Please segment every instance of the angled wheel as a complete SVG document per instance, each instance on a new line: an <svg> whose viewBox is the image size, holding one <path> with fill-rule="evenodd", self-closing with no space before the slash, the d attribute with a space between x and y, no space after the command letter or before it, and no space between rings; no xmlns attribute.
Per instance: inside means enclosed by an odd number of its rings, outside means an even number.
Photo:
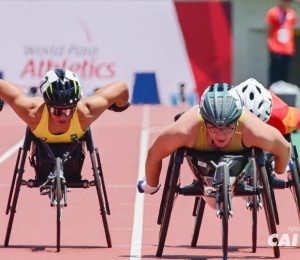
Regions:
<svg viewBox="0 0 300 260"><path fill-rule="evenodd" d="M175 152L174 159L174 163L173 163L170 177L169 182L165 184L169 186L166 190L165 202L163 205L161 223L159 237L158 245L156 255L158 257L162 256L168 229L170 221L174 200L176 193L177 188L177 184L180 172L180 168L183 161L183 156L184 150L185 149L181 148Z"/></svg>
<svg viewBox="0 0 300 260"><path fill-rule="evenodd" d="M203 217L205 207L206 203L206 201L202 198L198 198L197 196L197 204L196 208L195 221L193 234L191 244L192 247L196 247L199 235L200 230Z"/></svg>
<svg viewBox="0 0 300 260"><path fill-rule="evenodd" d="M257 220L258 202L257 195L254 195L252 201L252 251L253 253L256 252L257 246Z"/></svg>
<svg viewBox="0 0 300 260"><path fill-rule="evenodd" d="M280 224L278 211L277 206L275 195L274 188L271 182L272 180L271 176L272 172L273 169L271 165L271 161L268 161L266 165L266 169L268 177L269 184L270 188L270 193L272 200L273 208L276 224L278 225ZM274 158L271 159L274 160Z"/></svg>
<svg viewBox="0 0 300 260"><path fill-rule="evenodd" d="M292 171L291 172L290 176L292 183L291 189L296 205L299 220L300 222L300 177L299 172L300 174L300 168L298 156L297 149L295 145L293 145L292 148L292 158L294 166Z"/></svg>
<svg viewBox="0 0 300 260"><path fill-rule="evenodd" d="M166 202L166 198L168 191L169 187L168 183L169 183L172 171L174 160L174 152L170 157L167 171L164 188L163 190L162 197L160 205L158 217L157 222L158 225L161 225L162 221L162 217L164 209L165 204Z"/></svg>
<svg viewBox="0 0 300 260"><path fill-rule="evenodd" d="M270 187L266 170L264 166L263 166L261 167L260 168L260 172L259 177L261 182L263 186L262 199L265 213L268 226L269 232L270 235L275 234L277 234L276 223L273 207L271 194ZM280 256L280 250L278 244L278 238L274 238L273 241L275 245L273 248L274 253L274 257L279 258Z"/></svg>
<svg viewBox="0 0 300 260"><path fill-rule="evenodd" d="M258 195L256 194L250 198L251 202L252 220L252 252L256 252L257 246L257 213L259 208L258 205ZM250 183L256 193L257 189L257 171L255 162L255 158L251 158L251 163L252 177Z"/></svg>
<svg viewBox="0 0 300 260"><path fill-rule="evenodd" d="M103 187L99 173L99 166L98 168L96 162L95 153L93 152L91 152L91 159L93 171L98 198L99 203L100 207L100 213L102 218L105 234L108 248L112 248L112 244L109 230L107 218L106 216L108 212L106 207L103 189L102 187Z"/></svg>

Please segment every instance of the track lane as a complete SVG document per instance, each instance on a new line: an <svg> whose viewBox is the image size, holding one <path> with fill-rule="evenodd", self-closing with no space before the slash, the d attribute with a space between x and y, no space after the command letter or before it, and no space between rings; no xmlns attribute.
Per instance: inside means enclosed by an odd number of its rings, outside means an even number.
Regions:
<svg viewBox="0 0 300 260"><path fill-rule="evenodd" d="M9 187L16 158L14 154L0 165L0 241L1 259L82 259L87 258L92 259L156 259L155 255L158 238L159 228L156 222L161 195L161 190L158 194L151 196L145 196L143 215L143 231L141 245L141 256L131 255L131 241L133 229L135 201L140 149L140 137L142 128L143 106L133 106L127 112L120 114L107 111L92 127L93 139L96 146L100 148L100 153L111 211L108 221L113 247L107 249L95 190L72 189L68 196L69 205L63 210L62 229L62 249L60 253L56 253L55 242L55 212L49 205L49 200L45 197L39 195L38 189L21 188L21 192L11 236L11 247L3 249L3 244L8 217L4 214ZM190 243L194 220L192 216L193 199L186 197L178 197L174 209L162 259L221 259L221 222L216 218L214 210L207 207L204 217L197 248L191 248ZM272 249L267 246L267 230L263 210L259 215L259 232L257 253L251 253L250 213L245 208L245 202L238 198L233 201L234 211L234 216L229 223L229 242L230 248L229 257L235 259L256 259L273 258ZM24 136L25 126L7 106L1 114L0 131L6 135L1 141L0 156ZM162 128L172 122L174 115L187 109L183 107L172 108L170 107L152 106L149 109L149 146ZM281 223L278 230L282 233L289 233L289 227L300 228L293 202L290 193L286 191L276 191ZM281 248L281 259L300 259L300 248ZM190 183L192 177L189 168L184 164L181 180L183 184ZM90 160L87 156L84 166L84 176L91 176ZM163 170L161 182L163 184L168 160L164 159ZM33 173L31 168L27 165L26 177Z"/></svg>

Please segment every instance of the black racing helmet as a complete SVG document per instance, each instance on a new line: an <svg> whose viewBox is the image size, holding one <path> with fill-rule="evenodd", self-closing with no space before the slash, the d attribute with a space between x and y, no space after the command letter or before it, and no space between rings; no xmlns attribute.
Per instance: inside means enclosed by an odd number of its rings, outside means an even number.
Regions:
<svg viewBox="0 0 300 260"><path fill-rule="evenodd" d="M77 75L69 70L65 69L53 69L55 70L48 71L45 76L44 76L40 85L40 90L47 105L57 107L66 107L75 106L82 97L82 91L80 83Z"/></svg>
<svg viewBox="0 0 300 260"><path fill-rule="evenodd" d="M201 98L200 105L200 113L205 120L217 126L225 126L237 120L240 116L242 112L242 104L240 98L233 96L232 92L228 91L234 87L226 83L217 83L210 86L206 89Z"/></svg>

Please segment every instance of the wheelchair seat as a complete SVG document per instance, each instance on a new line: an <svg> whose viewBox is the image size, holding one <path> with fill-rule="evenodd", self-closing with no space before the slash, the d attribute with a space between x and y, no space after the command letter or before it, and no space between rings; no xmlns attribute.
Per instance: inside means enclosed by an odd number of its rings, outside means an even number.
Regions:
<svg viewBox="0 0 300 260"><path fill-rule="evenodd" d="M185 156L187 160L188 164L196 178L202 183L206 185L209 184L207 180L213 178L215 171L215 166L220 161L230 162L229 165L229 175L232 177L237 177L243 170L248 161L248 157L251 155L252 149L246 149L240 152L218 152L214 151L210 152L203 152L195 150L187 147Z"/></svg>
<svg viewBox="0 0 300 260"><path fill-rule="evenodd" d="M42 144L40 140L35 140L32 146L31 151L30 162L33 167L35 171L35 179L40 185L46 181L49 174L52 170L54 166L54 162L49 157ZM79 182L82 178L81 172L85 157L85 151L82 143L76 147L69 156L67 161L63 166L64 172L64 176L67 182ZM47 143L52 152L55 157L63 158L65 152L70 150L72 143Z"/></svg>

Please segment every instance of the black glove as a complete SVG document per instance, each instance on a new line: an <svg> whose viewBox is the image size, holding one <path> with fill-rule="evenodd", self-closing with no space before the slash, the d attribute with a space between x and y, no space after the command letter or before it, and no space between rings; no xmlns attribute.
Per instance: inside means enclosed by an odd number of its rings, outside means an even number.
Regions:
<svg viewBox="0 0 300 260"><path fill-rule="evenodd" d="M0 110L1 112L4 104L4 99L3 101L0 97Z"/></svg>
<svg viewBox="0 0 300 260"><path fill-rule="evenodd" d="M116 105L116 103L113 104L106 109L116 112L121 112L127 109L130 105L130 104L128 101L127 104L124 106L120 107Z"/></svg>

